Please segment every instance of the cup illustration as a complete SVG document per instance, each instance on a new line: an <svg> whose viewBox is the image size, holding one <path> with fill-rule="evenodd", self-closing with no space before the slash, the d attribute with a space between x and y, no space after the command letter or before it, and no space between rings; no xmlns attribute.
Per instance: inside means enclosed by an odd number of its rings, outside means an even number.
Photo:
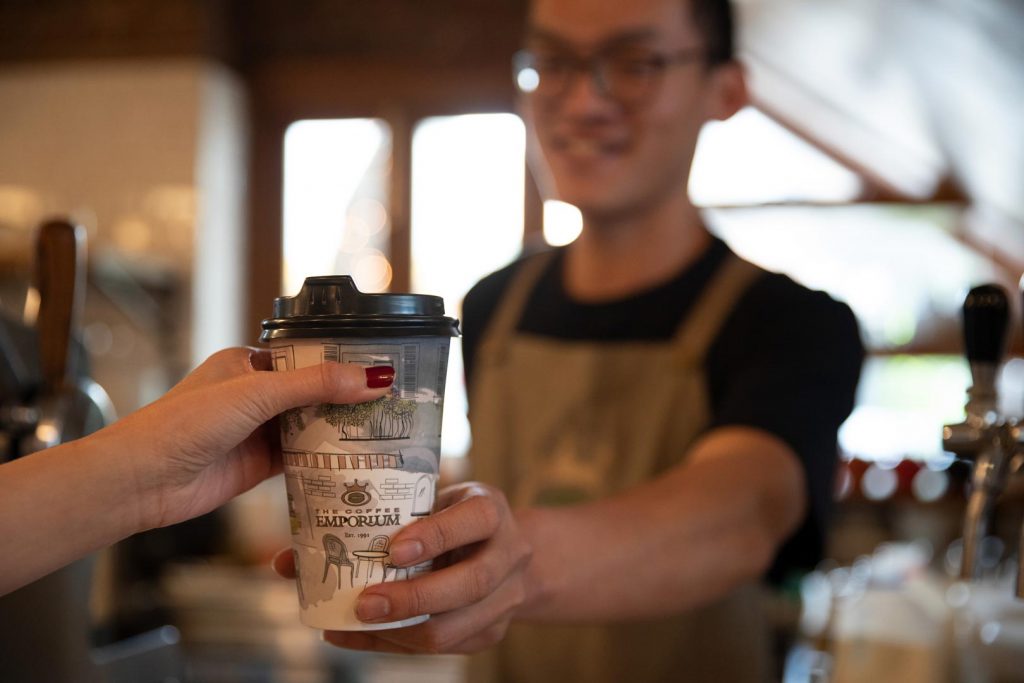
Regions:
<svg viewBox="0 0 1024 683"><path fill-rule="evenodd" d="M432 510L439 471L441 423L450 338L458 335L458 321L445 316L441 297L406 294L363 294L348 276L307 277L298 295L274 299L274 317L263 321L261 341L270 344L275 370L288 370L326 362L353 363L366 366L392 366L396 376L390 394L362 404L323 404L289 410L279 417L301 622L314 628L337 630L374 630L412 625L427 620L428 615L386 624L364 624L355 617L354 606L358 594L369 584L405 579L430 570L430 564L399 568L390 562L389 543L400 528Z"/></svg>

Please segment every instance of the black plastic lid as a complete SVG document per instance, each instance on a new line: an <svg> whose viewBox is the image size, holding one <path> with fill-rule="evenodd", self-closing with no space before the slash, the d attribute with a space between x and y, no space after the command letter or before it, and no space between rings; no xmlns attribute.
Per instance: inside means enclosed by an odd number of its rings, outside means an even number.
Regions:
<svg viewBox="0 0 1024 683"><path fill-rule="evenodd" d="M458 320L445 316L443 299L437 296L410 294L369 294L360 292L350 276L307 277L298 295L291 297L279 297L274 300L273 318L262 321L261 341L286 338L348 337L459 336Z"/></svg>

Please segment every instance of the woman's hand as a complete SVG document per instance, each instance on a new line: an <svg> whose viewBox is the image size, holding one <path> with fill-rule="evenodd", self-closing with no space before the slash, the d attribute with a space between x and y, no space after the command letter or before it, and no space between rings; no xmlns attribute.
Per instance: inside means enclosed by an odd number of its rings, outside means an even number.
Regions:
<svg viewBox="0 0 1024 683"><path fill-rule="evenodd" d="M208 512L280 471L278 425L272 418L289 408L325 403L354 403L374 400L388 391L387 387L368 388L367 370L363 366L331 363L282 372L272 372L269 351L234 347L214 354L161 398L93 436L106 441L110 448L127 451L127 471L133 474L141 498L138 518L143 529L172 524ZM374 385L385 383L375 376ZM393 381L393 373L383 381Z"/></svg>
<svg viewBox="0 0 1024 683"><path fill-rule="evenodd" d="M428 621L411 627L365 632L325 631L326 641L344 648L401 653L470 653L486 648L502 639L509 623L528 595L527 569L532 551L502 493L493 487L471 482L440 490L433 515L414 522L395 535L390 547L392 563L405 567L434 559L434 572L407 580L383 583L367 587L360 595L355 611L360 619L370 624L397 621L424 614L432 615ZM295 577L291 550L275 556L274 567L284 577Z"/></svg>
<svg viewBox="0 0 1024 683"><path fill-rule="evenodd" d="M268 421L287 409L324 402L347 403L373 400L386 393L395 372L384 378L361 366L332 363L284 372L271 372L269 352L237 347L215 354L163 397L92 435L0 465L0 558L0 596L91 552L146 529L176 523L207 512L280 470L277 424ZM368 388L368 373L374 373L374 388Z"/></svg>

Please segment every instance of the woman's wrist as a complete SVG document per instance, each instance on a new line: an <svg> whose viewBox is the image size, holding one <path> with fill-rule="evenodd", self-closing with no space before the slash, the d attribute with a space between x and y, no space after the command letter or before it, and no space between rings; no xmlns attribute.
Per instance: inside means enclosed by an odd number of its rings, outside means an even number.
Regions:
<svg viewBox="0 0 1024 683"><path fill-rule="evenodd" d="M105 503L103 514L107 517L102 527L109 531L111 543L157 526L154 502L160 499L155 487L157 477L146 477L141 464L149 455L138 451L140 445L137 439L127 438L122 432L122 423L115 424L77 441L66 445L71 450L66 457L78 459L83 465L82 476L92 480L97 496L102 496Z"/></svg>
<svg viewBox="0 0 1024 683"><path fill-rule="evenodd" d="M106 488L111 499L112 506L110 522L114 537L111 542L116 542L134 534L154 527L146 513L147 503L152 497L152 490L142 485L138 463L139 454L134 446L128 446L131 442L118 437L113 431L104 430L97 433L87 444L92 456L106 468L109 476L102 478L97 484Z"/></svg>

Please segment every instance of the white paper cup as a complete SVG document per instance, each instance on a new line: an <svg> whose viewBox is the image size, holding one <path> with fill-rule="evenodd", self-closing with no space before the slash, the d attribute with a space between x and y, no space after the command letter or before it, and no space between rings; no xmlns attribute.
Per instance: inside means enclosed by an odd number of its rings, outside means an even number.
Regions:
<svg viewBox="0 0 1024 683"><path fill-rule="evenodd" d="M282 371L328 362L352 363L364 366L387 365L395 369L396 377L389 394L373 402L349 405L325 404L290 410L279 416L301 621L311 627L334 630L375 630L407 626L426 621L428 615L382 624L366 624L357 619L354 608L357 597L367 585L410 578L430 571L430 562L407 568L395 567L389 555L391 540L402 527L432 511L438 477L443 400L450 336L424 334L415 336L294 337L286 335L269 337L275 370Z"/></svg>

